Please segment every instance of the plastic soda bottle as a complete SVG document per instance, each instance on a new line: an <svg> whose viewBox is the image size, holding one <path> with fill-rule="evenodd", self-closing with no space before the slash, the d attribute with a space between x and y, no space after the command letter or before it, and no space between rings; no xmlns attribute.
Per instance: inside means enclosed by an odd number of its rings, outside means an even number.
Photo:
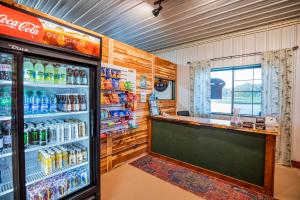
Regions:
<svg viewBox="0 0 300 200"><path fill-rule="evenodd" d="M44 83L44 66L39 59L35 65L34 64L36 79L35 77L36 83Z"/></svg>
<svg viewBox="0 0 300 200"><path fill-rule="evenodd" d="M63 65L61 65L58 70L59 70L60 77L59 82L60 84L64 84L65 85L67 81L67 71L65 66Z"/></svg>
<svg viewBox="0 0 300 200"><path fill-rule="evenodd" d="M25 58L23 66L24 70L24 82L34 82L35 80L35 70L33 65L29 58Z"/></svg>
<svg viewBox="0 0 300 200"><path fill-rule="evenodd" d="M54 84L54 68L52 64L50 63L49 62L45 68L45 78L44 76L45 80L45 83L52 84Z"/></svg>

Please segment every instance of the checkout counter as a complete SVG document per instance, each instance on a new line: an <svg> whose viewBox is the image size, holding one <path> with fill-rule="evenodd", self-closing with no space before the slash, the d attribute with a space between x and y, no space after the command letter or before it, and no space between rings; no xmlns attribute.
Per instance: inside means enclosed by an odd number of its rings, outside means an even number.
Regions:
<svg viewBox="0 0 300 200"><path fill-rule="evenodd" d="M148 150L149 154L159 157L207 174L221 178L224 180L273 196L274 178L275 152L275 143L278 132L230 126L230 121L180 116L173 116L155 116L149 117L148 126L148 133L149 141Z"/></svg>

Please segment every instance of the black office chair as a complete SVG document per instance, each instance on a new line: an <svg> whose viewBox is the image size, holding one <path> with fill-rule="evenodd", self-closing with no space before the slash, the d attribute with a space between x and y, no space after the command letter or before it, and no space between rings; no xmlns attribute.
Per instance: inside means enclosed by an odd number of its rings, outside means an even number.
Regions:
<svg viewBox="0 0 300 200"><path fill-rule="evenodd" d="M189 111L177 111L177 115L182 116L190 116Z"/></svg>

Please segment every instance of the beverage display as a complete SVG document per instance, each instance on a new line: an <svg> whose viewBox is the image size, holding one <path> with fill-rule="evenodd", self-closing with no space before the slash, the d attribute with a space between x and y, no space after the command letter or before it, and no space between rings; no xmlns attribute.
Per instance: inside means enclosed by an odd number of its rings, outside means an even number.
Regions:
<svg viewBox="0 0 300 200"><path fill-rule="evenodd" d="M54 93L41 90L25 90L24 95L24 110L25 114L41 114L59 112L73 112L86 111L87 109L86 95L84 94L73 93L67 94L54 94ZM3 100L0 99L0 116L2 112L2 115L7 115L10 104L6 102L11 100L9 98L6 91L2 92ZM4 101L3 104L1 101Z"/></svg>
<svg viewBox="0 0 300 200"><path fill-rule="evenodd" d="M24 84L24 129L23 133L25 157L25 164L27 195L27 199L57 199L74 191L82 186L89 184L90 174L89 160L90 128L89 100L89 87L73 87L79 85L84 85L88 86L88 80L89 70L80 66L76 66L33 58L24 58L24 81L31 84ZM4 135L2 130L0 137Z"/></svg>
<svg viewBox="0 0 300 200"><path fill-rule="evenodd" d="M70 145L64 145L48 148L41 150L38 151L38 154L37 159L39 163L40 167L45 174L48 175L60 169L76 165L79 165L88 161L87 149L88 148L79 143L74 143Z"/></svg>
<svg viewBox="0 0 300 200"><path fill-rule="evenodd" d="M44 122L26 122L24 126L24 142L25 148L29 148L36 145L43 146L50 144L57 144L71 141L79 139L88 136L86 130L86 122L76 119L70 119L60 120L54 119L52 120L48 120Z"/></svg>
<svg viewBox="0 0 300 200"><path fill-rule="evenodd" d="M10 91L11 90L10 87L7 87L3 86L0 90L0 116L10 116L11 114L11 103L12 101Z"/></svg>
<svg viewBox="0 0 300 200"><path fill-rule="evenodd" d="M88 172L85 168L80 168L75 170L64 173L59 176L51 178L48 179L37 183L27 188L27 199L30 200L44 199L51 200L58 199L77 189L78 188L85 186L89 183Z"/></svg>
<svg viewBox="0 0 300 200"><path fill-rule="evenodd" d="M1 53L0 56L0 80L6 80L11 81L12 79L12 67L13 59L12 55L8 54Z"/></svg>
<svg viewBox="0 0 300 200"><path fill-rule="evenodd" d="M11 200L13 199L13 190L14 192L13 184L12 167L13 169L12 160L12 154L14 129L15 125L14 126L15 111L14 106L12 101L16 94L13 88L14 80L13 74L15 74L15 58L13 54L9 54L0 52L0 199Z"/></svg>
<svg viewBox="0 0 300 200"><path fill-rule="evenodd" d="M86 69L80 67L67 65L59 63L45 61L27 58L25 58L23 63L24 75L24 82L31 83L43 84L74 85L88 85L88 78ZM3 58L3 68L2 72L3 76L3 80L11 80L11 71L10 74L6 68L12 67L6 63L11 63L7 58ZM0 63L0 71L2 65Z"/></svg>

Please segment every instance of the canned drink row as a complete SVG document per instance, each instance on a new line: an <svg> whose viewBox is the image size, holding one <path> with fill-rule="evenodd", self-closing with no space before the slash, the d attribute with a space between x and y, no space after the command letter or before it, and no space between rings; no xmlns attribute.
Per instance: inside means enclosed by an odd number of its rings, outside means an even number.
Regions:
<svg viewBox="0 0 300 200"><path fill-rule="evenodd" d="M35 184L28 187L27 190L27 199L30 200L53 200L61 198L61 197L66 195L77 188L88 184L89 182L88 173L86 169L85 168L81 168L81 169L74 170L66 173L64 173L58 176L41 181Z"/></svg>
<svg viewBox="0 0 300 200"><path fill-rule="evenodd" d="M59 169L80 164L88 161L88 156L87 147L83 146L82 144L76 143L71 145L66 145L48 148L44 150L39 150L38 153L38 158L37 158L40 164L40 166L45 175L48 175Z"/></svg>
<svg viewBox="0 0 300 200"><path fill-rule="evenodd" d="M77 119L73 119L59 120L53 119L55 120L49 120L45 122L33 122L25 123L24 128L24 141L25 149L33 145L38 145L42 146L53 143L62 143L78 139L84 137L88 136L87 133L87 127L85 122Z"/></svg>

